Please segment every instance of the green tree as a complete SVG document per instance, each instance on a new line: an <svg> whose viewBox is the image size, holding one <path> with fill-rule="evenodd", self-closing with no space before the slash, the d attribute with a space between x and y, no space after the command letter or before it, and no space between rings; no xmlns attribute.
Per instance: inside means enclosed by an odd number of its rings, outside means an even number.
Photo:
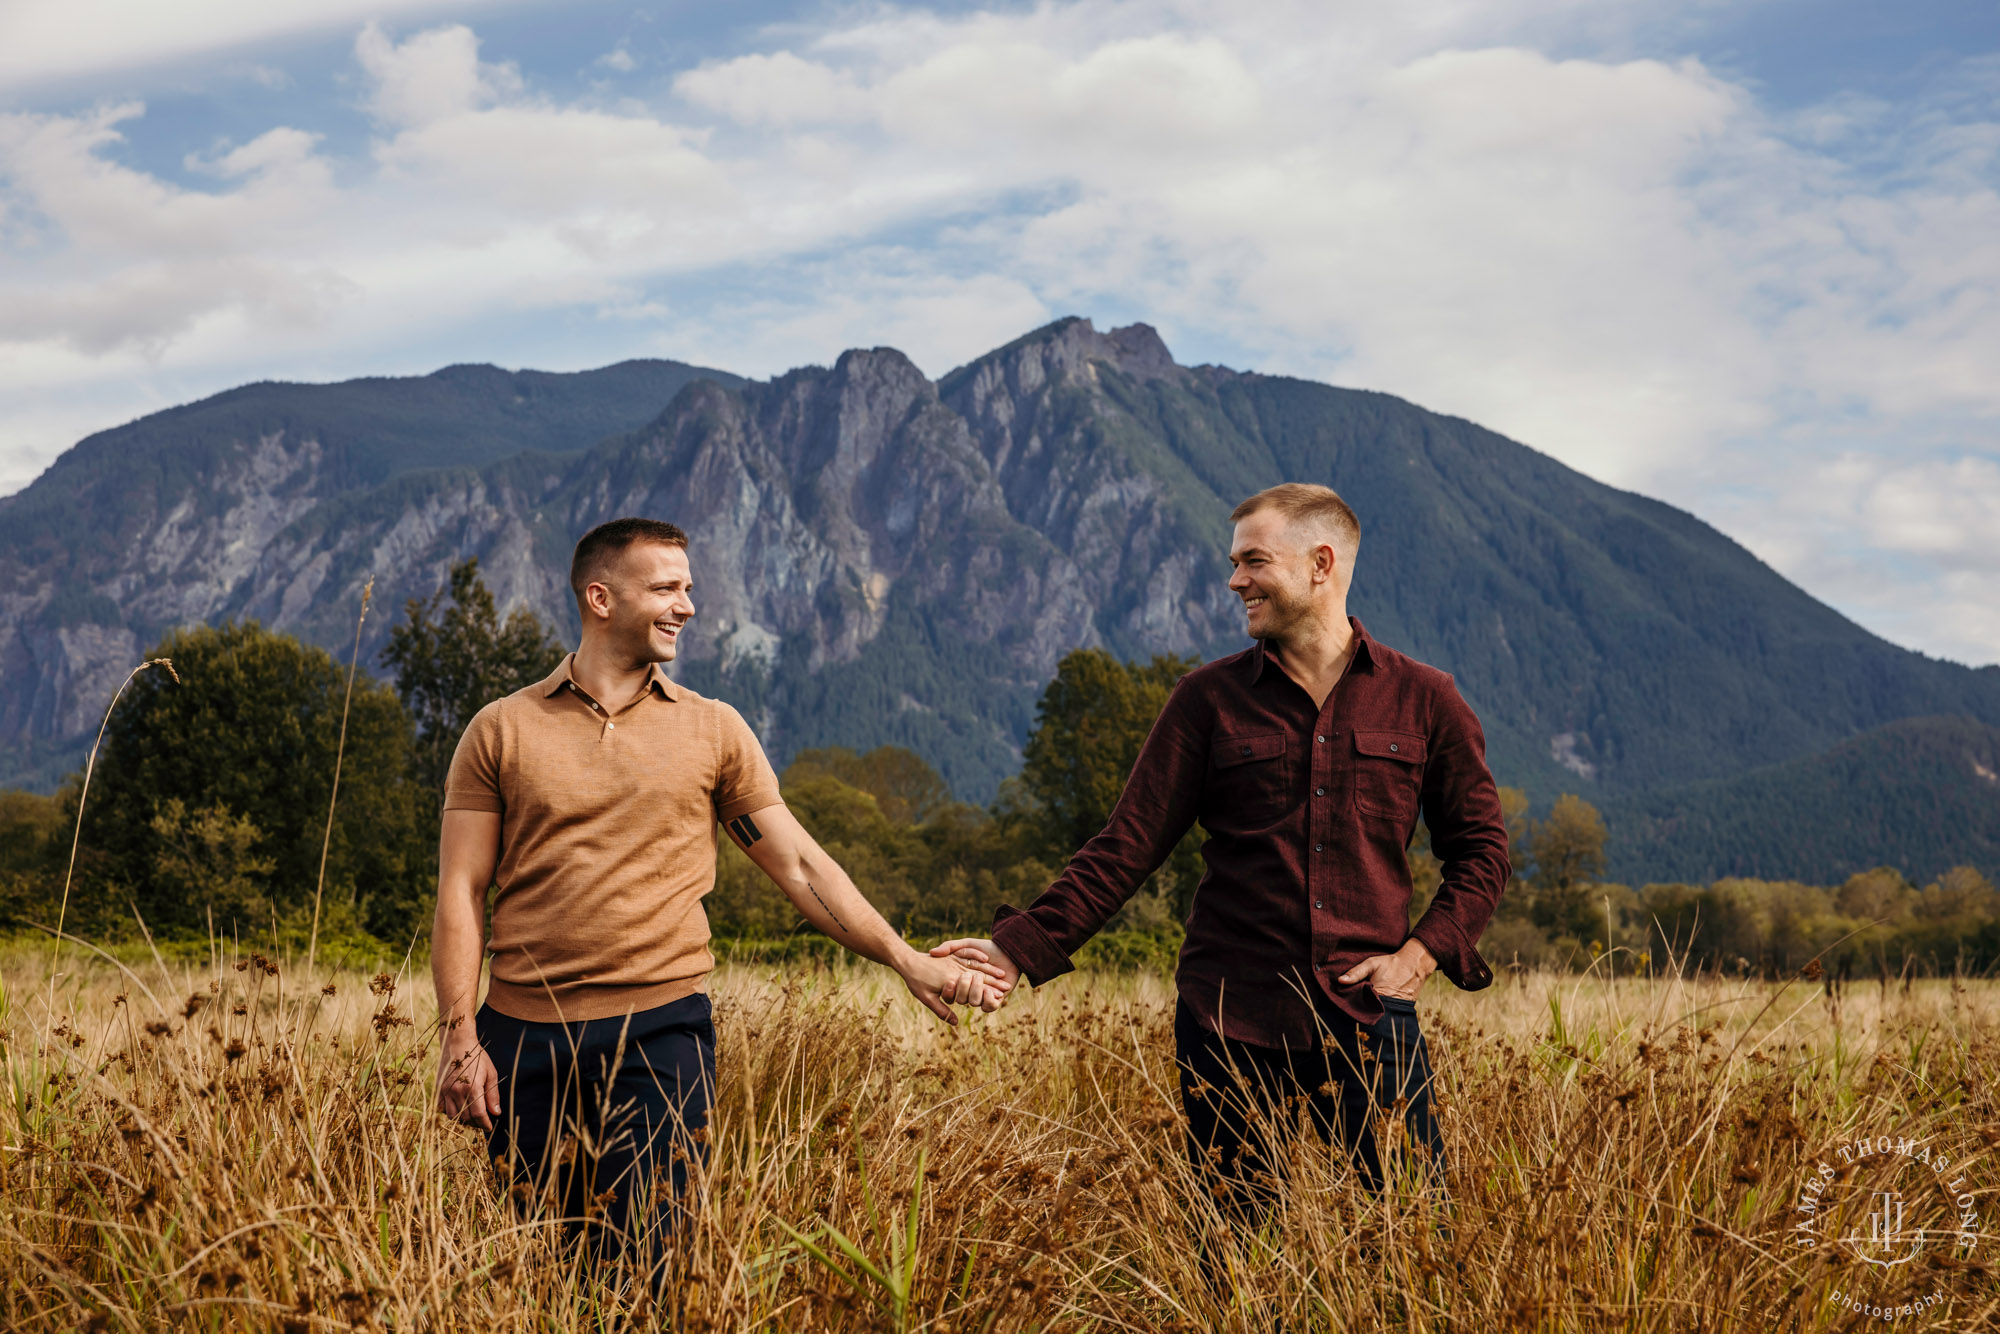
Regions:
<svg viewBox="0 0 2000 1334"><path fill-rule="evenodd" d="M270 921L278 906L268 897L276 859L255 854L255 847L266 840L253 822L218 804L191 811L180 797L168 797L150 823L157 840L153 863L152 887L158 895L181 902L205 902L218 922L236 921L249 926Z"/></svg>
<svg viewBox="0 0 2000 1334"><path fill-rule="evenodd" d="M151 929L192 933L206 931L213 911L215 928L263 936L271 917L311 916L348 673L330 654L250 622L172 632L146 656L171 658L181 680L154 671L137 676L109 721L90 790L81 839L92 854L88 869L121 905L128 897ZM416 791L410 777L412 726L393 691L363 675L355 683L326 872L327 901L350 905L368 931L385 940L403 941L426 920L434 829L418 827Z"/></svg>
<svg viewBox="0 0 2000 1334"><path fill-rule="evenodd" d="M1835 893L1835 904L1842 914L1860 921L1893 925L1911 916L1921 902L1920 892L1895 868L1883 866L1851 876Z"/></svg>
<svg viewBox="0 0 2000 1334"><path fill-rule="evenodd" d="M883 745L862 755L843 747L802 750L784 772L782 783L787 787L820 776L830 777L875 796L883 815L895 825L921 825L953 801L947 782L917 754L900 746Z"/></svg>
<svg viewBox="0 0 2000 1334"><path fill-rule="evenodd" d="M1530 881L1534 891L1532 917L1536 924L1559 936L1588 939L1594 926L1601 927L1601 918L1593 922L1593 905L1589 889L1602 876L1606 863L1607 829L1596 808L1574 794L1562 794L1545 820L1528 822L1527 851L1535 867Z"/></svg>
<svg viewBox="0 0 2000 1334"><path fill-rule="evenodd" d="M531 610L520 606L501 621L493 596L479 575L476 556L453 565L448 585L427 598L409 598L404 622L393 627L381 657L395 673L396 693L415 723L414 773L424 789L436 799L424 814L434 816L457 743L471 719L483 705L544 678L561 662L566 650L552 629Z"/></svg>
<svg viewBox="0 0 2000 1334"><path fill-rule="evenodd" d="M1199 664L1197 659L1158 654L1148 664L1123 663L1101 648L1067 653L1037 704L1037 722L1025 745L1021 783L1037 809L1042 858L1058 866L1105 826L1148 734L1176 681ZM1197 825L1181 842L1127 911L1134 921L1186 916L1200 875L1199 849L1203 836ZM1143 901L1149 896L1165 904Z"/></svg>
<svg viewBox="0 0 2000 1334"><path fill-rule="evenodd" d="M69 841L63 794L49 795L10 790L0 792L0 922L11 925L34 921L53 925Z"/></svg>

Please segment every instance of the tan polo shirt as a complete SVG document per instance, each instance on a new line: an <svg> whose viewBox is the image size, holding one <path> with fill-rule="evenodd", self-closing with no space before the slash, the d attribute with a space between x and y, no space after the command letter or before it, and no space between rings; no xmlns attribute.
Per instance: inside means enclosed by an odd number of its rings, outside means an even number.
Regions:
<svg viewBox="0 0 2000 1334"><path fill-rule="evenodd" d="M485 706L470 722L457 748L447 780L444 808L497 812L503 816L491 933L491 979L487 1002L498 1012L527 1021L572 1021L620 1015L659 1006L700 991L714 966L701 898L715 886L717 824L781 801L777 779L756 738L735 708L672 682L656 663L647 691L611 716L571 680L572 653L548 678Z"/></svg>

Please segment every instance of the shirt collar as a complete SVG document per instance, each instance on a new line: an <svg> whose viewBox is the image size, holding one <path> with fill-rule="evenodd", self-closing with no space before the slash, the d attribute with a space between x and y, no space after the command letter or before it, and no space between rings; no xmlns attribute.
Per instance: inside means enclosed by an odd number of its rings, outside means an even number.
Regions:
<svg viewBox="0 0 2000 1334"><path fill-rule="evenodd" d="M1374 642L1357 617L1349 616L1348 621L1354 635L1353 657L1347 670L1351 673L1372 671ZM1261 679L1267 659L1267 641L1259 639L1254 642L1254 647L1248 663L1248 681L1254 685Z"/></svg>
<svg viewBox="0 0 2000 1334"><path fill-rule="evenodd" d="M572 668L575 653L565 655L554 671L537 685L536 690L544 697L551 696L564 687L573 683ZM651 665L649 676L649 688L669 701L678 701L681 697L681 689L665 672L662 664L656 662Z"/></svg>

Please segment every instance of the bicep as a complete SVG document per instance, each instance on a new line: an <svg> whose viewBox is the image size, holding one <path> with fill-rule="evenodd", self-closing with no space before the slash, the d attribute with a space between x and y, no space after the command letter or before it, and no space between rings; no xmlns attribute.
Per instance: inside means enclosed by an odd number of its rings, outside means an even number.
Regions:
<svg viewBox="0 0 2000 1334"><path fill-rule="evenodd" d="M780 883L817 844L784 803L775 803L722 821L728 835L767 876Z"/></svg>
<svg viewBox="0 0 2000 1334"><path fill-rule="evenodd" d="M498 861L502 818L500 813L467 809L448 809L443 813L440 838L440 897L450 891L481 897L492 882Z"/></svg>

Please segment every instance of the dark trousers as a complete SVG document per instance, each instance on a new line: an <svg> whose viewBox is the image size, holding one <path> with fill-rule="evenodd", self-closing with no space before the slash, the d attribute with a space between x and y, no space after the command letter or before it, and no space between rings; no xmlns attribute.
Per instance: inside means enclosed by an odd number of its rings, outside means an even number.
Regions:
<svg viewBox="0 0 2000 1334"><path fill-rule="evenodd" d="M659 1256L659 1243L672 1232L691 1161L705 1160L708 1114L715 1077L715 1035L709 998L700 993L628 1016L567 1023L523 1022L483 1006L476 1015L476 1032L498 1071L501 1112L489 1137L489 1153L517 1205L529 1212L549 1211L562 1219L571 1238L585 1240L598 1259L627 1258L650 1267Z"/></svg>
<svg viewBox="0 0 2000 1334"><path fill-rule="evenodd" d="M1224 1040L1201 1023L1184 1000L1176 1006L1175 1037L1183 1104L1188 1120L1188 1151L1196 1169L1211 1175L1219 1202L1242 1214L1260 1218L1271 1205L1281 1164L1280 1141L1297 1126L1302 1105L1321 1140L1342 1144L1367 1188L1380 1191L1385 1175L1373 1117L1402 1115L1412 1156L1423 1164L1432 1181L1442 1181L1444 1165L1442 1138L1431 1106L1432 1073L1414 1002L1384 997L1385 1015L1372 1025L1362 1025L1328 1003L1319 1008L1328 1035L1321 1049L1289 1051Z"/></svg>

